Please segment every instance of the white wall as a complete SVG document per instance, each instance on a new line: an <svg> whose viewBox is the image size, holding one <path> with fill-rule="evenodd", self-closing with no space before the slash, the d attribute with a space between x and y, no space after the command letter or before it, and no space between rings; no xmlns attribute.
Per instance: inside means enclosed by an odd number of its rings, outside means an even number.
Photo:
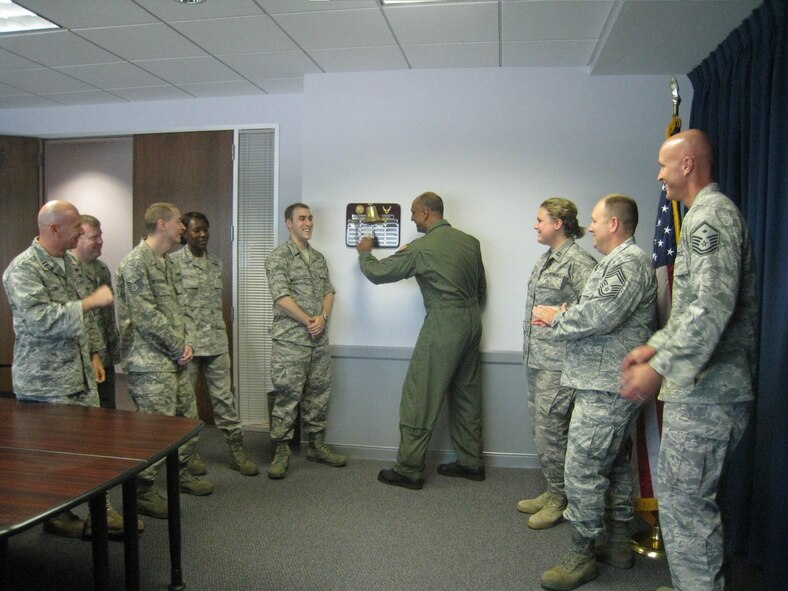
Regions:
<svg viewBox="0 0 788 591"><path fill-rule="evenodd" d="M403 208L403 244L418 236L408 216L412 198L429 189L444 196L447 220L480 239L488 276L488 301L484 314L483 351L518 351L522 344L522 323L527 279L534 262L544 248L536 243L532 229L540 202L551 196L565 196L576 203L585 226L595 203L605 193L622 192L637 198L642 216L637 241L649 253L659 191L657 181L657 154L672 112L668 76L589 77L585 69L482 69L474 70L414 71L306 76L304 94L303 197L317 217L313 244L327 256L337 293L331 329L334 345L413 346L424 313L415 279L384 287L369 284L358 270L355 250L344 245L345 207L348 202L397 202ZM394 251L381 249L374 253L385 257ZM590 236L581 241L592 252Z"/></svg>
<svg viewBox="0 0 788 591"><path fill-rule="evenodd" d="M114 279L115 270L133 242L132 231L132 207L133 143L130 137L101 139L59 140L47 141L45 148L44 189L45 201L60 199L74 204L82 214L94 215L101 222L104 241L101 258L108 266Z"/></svg>

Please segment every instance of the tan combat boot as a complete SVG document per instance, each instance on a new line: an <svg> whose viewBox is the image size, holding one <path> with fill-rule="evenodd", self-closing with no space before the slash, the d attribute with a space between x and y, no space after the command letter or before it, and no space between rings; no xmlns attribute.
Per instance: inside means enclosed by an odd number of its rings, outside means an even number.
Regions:
<svg viewBox="0 0 788 591"><path fill-rule="evenodd" d="M634 565L634 558L629 539L629 526L628 522L620 521L608 521L606 531L606 540L604 544L597 548L596 553L597 560L620 569L631 569Z"/></svg>
<svg viewBox="0 0 788 591"><path fill-rule="evenodd" d="M107 523L107 533L109 538L117 540L122 538L124 533L124 521L122 515L115 510L108 498L106 501ZM89 514L85 524L83 539L87 540L92 538L92 526ZM138 519L137 522L137 532L141 534L144 530L144 523Z"/></svg>
<svg viewBox="0 0 788 591"><path fill-rule="evenodd" d="M520 500L517 504L517 510L522 513L534 514L541 510L547 503L550 497L549 491L545 491L536 498Z"/></svg>
<svg viewBox="0 0 788 591"><path fill-rule="evenodd" d="M159 519L168 519L168 504L166 499L160 495L156 489L150 483L142 486L138 484L137 491L137 503L138 513Z"/></svg>
<svg viewBox="0 0 788 591"><path fill-rule="evenodd" d="M291 452L288 441L276 443L277 445L274 457L267 474L268 478L273 479L282 479L285 477L289 463L289 459Z"/></svg>
<svg viewBox="0 0 788 591"><path fill-rule="evenodd" d="M227 439L231 455L229 463L229 467L234 470L239 471L242 475L253 476L259 474L259 469L257 465L249 459L243 444L243 435L240 430L231 434Z"/></svg>
<svg viewBox="0 0 788 591"><path fill-rule="evenodd" d="M346 456L336 453L324 443L324 432L318 433L309 433L309 444L307 458L308 460L322 463L334 467L341 467L346 465L347 461Z"/></svg>
<svg viewBox="0 0 788 591"><path fill-rule="evenodd" d="M585 538L573 528L571 545L569 551L560 564L542 573L541 584L543 588L553 591L568 591L576 588L598 577L598 570L594 552L594 540L590 538Z"/></svg>
<svg viewBox="0 0 788 591"><path fill-rule="evenodd" d="M180 475L179 488L180 492L197 496L205 496L211 494L214 489L214 485L209 481L202 479L200 479L193 475L188 468L181 468Z"/></svg>
<svg viewBox="0 0 788 591"><path fill-rule="evenodd" d="M85 522L80 518L69 510L67 510L44 522L43 527L45 532L58 536L72 538L82 538L85 527Z"/></svg>
<svg viewBox="0 0 788 591"><path fill-rule="evenodd" d="M192 475L198 476L207 474L207 469L205 464L203 460L196 451L195 451L188 460L187 467L189 471Z"/></svg>
<svg viewBox="0 0 788 591"><path fill-rule="evenodd" d="M566 498L560 495L553 493L549 493L549 500L541 509L529 518L527 524L529 528L537 530L551 528L563 519L563 512L566 508L567 504Z"/></svg>

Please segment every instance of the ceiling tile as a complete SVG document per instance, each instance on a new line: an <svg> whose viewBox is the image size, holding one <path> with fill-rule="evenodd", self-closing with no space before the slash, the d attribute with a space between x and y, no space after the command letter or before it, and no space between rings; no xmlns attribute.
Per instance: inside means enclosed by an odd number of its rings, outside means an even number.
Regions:
<svg viewBox="0 0 788 591"><path fill-rule="evenodd" d="M198 4L183 4L169 0L133 0L137 3L161 19L168 22L175 21L207 19L225 17L255 15L262 14L260 7L252 0L211 0Z"/></svg>
<svg viewBox="0 0 788 591"><path fill-rule="evenodd" d="M609 1L587 1L579 2L571 0L530 1L506 2L502 4L502 39L504 43L513 41L597 39L603 29L614 3Z"/></svg>
<svg viewBox="0 0 788 591"><path fill-rule="evenodd" d="M153 16L133 2L126 0L70 0L66 1L40 0L13 0L18 4L54 23L64 28L96 27L118 25L140 24L158 22L157 18Z"/></svg>
<svg viewBox="0 0 788 591"><path fill-rule="evenodd" d="M69 66L56 69L61 72L98 88L106 89L111 88L137 86L153 86L161 84L162 80L134 65L126 62L83 66Z"/></svg>
<svg viewBox="0 0 788 591"><path fill-rule="evenodd" d="M228 82L212 83L184 84L178 85L184 90L197 97L203 98L208 97L218 97L250 95L259 95L264 93L261 89L247 81L241 80Z"/></svg>
<svg viewBox="0 0 788 591"><path fill-rule="evenodd" d="M293 50L298 49L291 39L287 37L272 19L266 15L256 16L216 19L173 23L172 26L205 50L215 55Z"/></svg>
<svg viewBox="0 0 788 591"><path fill-rule="evenodd" d="M273 17L294 40L303 49L321 49L395 45L395 40L379 9L356 9L358 10L328 11L278 15Z"/></svg>
<svg viewBox="0 0 788 591"><path fill-rule="evenodd" d="M152 73L166 81L176 85L194 83L232 81L241 80L240 76L214 57L202 57L158 60L136 61L135 64L147 71Z"/></svg>
<svg viewBox="0 0 788 591"><path fill-rule="evenodd" d="M125 88L113 89L112 94L119 96L129 101L167 100L188 98L192 97L188 93L178 88L171 85L165 85L161 86Z"/></svg>
<svg viewBox="0 0 788 591"><path fill-rule="evenodd" d="M378 8L377 0L333 0L329 1L323 0L257 0L260 5L264 9L270 14L279 14L318 11L335 10L366 8Z"/></svg>
<svg viewBox="0 0 788 591"><path fill-rule="evenodd" d="M79 35L128 60L138 60L168 58L195 57L205 55L204 51L165 24L145 25L84 29L79 30Z"/></svg>
<svg viewBox="0 0 788 591"><path fill-rule="evenodd" d="M483 3L444 5L404 6L385 7L384 11L398 42L403 45L439 43L486 42L499 42L498 7L497 2L485 2Z"/></svg>
<svg viewBox="0 0 788 591"><path fill-rule="evenodd" d="M452 44L439 44L411 45L403 47L406 56L412 68L449 68L472 67L494 67L499 65L499 48L498 43L456 43Z"/></svg>
<svg viewBox="0 0 788 591"><path fill-rule="evenodd" d="M281 78L263 79L256 81L264 90L270 94L294 94L303 92L303 77L299 77L297 78Z"/></svg>
<svg viewBox="0 0 788 591"><path fill-rule="evenodd" d="M47 93L40 95L58 103L65 105L96 104L127 102L120 98L109 93L99 90L64 93Z"/></svg>
<svg viewBox="0 0 788 591"><path fill-rule="evenodd" d="M55 106L58 104L48 99L32 94L23 94L25 95L4 96L0 95L0 108L6 108L10 109L17 108L25 108Z"/></svg>
<svg viewBox="0 0 788 591"><path fill-rule="evenodd" d="M396 69L407 69L407 63L398 45L379 47L351 48L312 50L309 53L325 72L374 71Z"/></svg>
<svg viewBox="0 0 788 591"><path fill-rule="evenodd" d="M30 69L40 68L42 65L21 57L9 51L0 48L0 72L7 71Z"/></svg>
<svg viewBox="0 0 788 591"><path fill-rule="evenodd" d="M0 47L12 51L17 54L28 59L49 67L60 66L107 63L120 61L118 57L107 52L91 43L68 31L46 31L32 34L16 34L0 36Z"/></svg>
<svg viewBox="0 0 788 591"><path fill-rule="evenodd" d="M269 78L288 78L321 71L319 67L301 51L280 52L223 56L222 61L246 78L254 82Z"/></svg>
<svg viewBox="0 0 788 591"><path fill-rule="evenodd" d="M561 41L537 41L504 43L502 53L502 66L509 67L587 67L597 40L563 40Z"/></svg>
<svg viewBox="0 0 788 591"><path fill-rule="evenodd" d="M18 88L31 93L64 92L84 90L94 90L91 86L56 71L48 69L39 69L35 70L28 70L3 73L3 82L8 85Z"/></svg>

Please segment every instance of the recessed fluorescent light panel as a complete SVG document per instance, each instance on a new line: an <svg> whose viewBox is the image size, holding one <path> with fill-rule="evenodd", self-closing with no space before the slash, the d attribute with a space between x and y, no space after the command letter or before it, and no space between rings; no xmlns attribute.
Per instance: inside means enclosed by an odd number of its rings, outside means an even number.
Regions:
<svg viewBox="0 0 788 591"><path fill-rule="evenodd" d="M380 4L383 6L397 5L414 4L438 4L457 3L458 0L379 0ZM459 0L461 2L467 0Z"/></svg>
<svg viewBox="0 0 788 591"><path fill-rule="evenodd" d="M60 28L55 24L44 19L22 7L15 4L10 0L0 0L0 34L13 32Z"/></svg>

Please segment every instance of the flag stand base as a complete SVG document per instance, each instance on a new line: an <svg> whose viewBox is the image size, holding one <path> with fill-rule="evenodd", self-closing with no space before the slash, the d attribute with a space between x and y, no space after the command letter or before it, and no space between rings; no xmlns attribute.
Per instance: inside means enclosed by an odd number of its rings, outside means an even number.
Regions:
<svg viewBox="0 0 788 591"><path fill-rule="evenodd" d="M646 557L652 559L665 559L665 555L664 544L662 539L660 526L658 520L650 530L644 530L633 535L630 540L633 551Z"/></svg>

